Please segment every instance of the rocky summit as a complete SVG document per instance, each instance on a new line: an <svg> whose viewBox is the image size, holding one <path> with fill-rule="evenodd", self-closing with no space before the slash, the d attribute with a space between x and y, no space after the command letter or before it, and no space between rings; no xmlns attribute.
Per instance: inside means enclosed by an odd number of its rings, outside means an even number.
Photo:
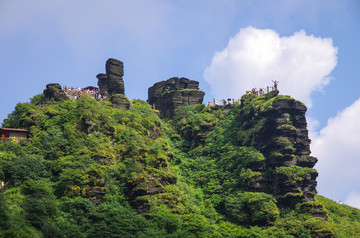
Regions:
<svg viewBox="0 0 360 238"><path fill-rule="evenodd" d="M148 89L148 101L155 109L159 110L162 117L167 117L172 118L176 109L181 106L186 105L195 105L203 103L203 98L205 94L203 91L199 90L199 82L185 78L174 77L167 80L156 83Z"/></svg>
<svg viewBox="0 0 360 238"><path fill-rule="evenodd" d="M123 64L124 63L116 59L110 58L106 61L106 74L99 74L96 76L98 79L98 84L101 94L105 95L106 94L125 94L125 90L123 78L124 74Z"/></svg>
<svg viewBox="0 0 360 238"><path fill-rule="evenodd" d="M68 98L65 93L62 89L60 85L61 84L55 83L51 83L46 85L46 89L43 92L43 96L44 94L45 99L53 99L57 101L60 100L64 100L68 99Z"/></svg>
<svg viewBox="0 0 360 238"><path fill-rule="evenodd" d="M256 97L252 95L246 95L243 97L235 118L236 127L239 133L237 138L234 138L234 142L243 146L250 146L254 147L263 154L265 159L253 165L248 165L255 171L260 172L257 176L253 177L251 183L251 191L271 193L277 197L279 203L283 205L295 205L300 202L313 201L316 193L316 178L318 174L313 168L317 160L315 157L310 156L310 138L309 140L305 114L306 108L304 104L288 96L277 96L277 92L275 91L262 97Z"/></svg>
<svg viewBox="0 0 360 238"><path fill-rule="evenodd" d="M249 92L236 101L206 106L202 103L204 95L196 81L177 77L156 83L149 90L149 101L130 100L124 95L123 66L121 61L110 59L106 63L106 74L98 75L100 91L95 87L62 89L59 84L48 84L43 93L33 97L29 103L19 103L1 126L5 128L21 128L30 131L28 138L9 140L6 133L0 137L0 237L211 237L314 237L318 238L343 237L358 237L360 232L360 210L330 200L316 194L318 172L313 168L318 160L311 155L304 104L288 96L280 95L278 90L259 94Z"/></svg>

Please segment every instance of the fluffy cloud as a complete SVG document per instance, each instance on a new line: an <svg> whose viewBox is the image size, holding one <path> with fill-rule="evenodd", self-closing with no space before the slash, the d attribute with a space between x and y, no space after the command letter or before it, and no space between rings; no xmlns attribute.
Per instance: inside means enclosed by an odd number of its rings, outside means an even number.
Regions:
<svg viewBox="0 0 360 238"><path fill-rule="evenodd" d="M345 204L349 205L350 206L355 207L360 209L360 194L356 192L352 191L346 198L345 200Z"/></svg>
<svg viewBox="0 0 360 238"><path fill-rule="evenodd" d="M360 102L360 98L353 104L337 114L334 118L329 119L327 126L322 129L317 135L313 135L311 149L312 147L312 154L318 158L318 162L315 168L319 171L318 184L318 190L320 194L327 196L335 200L341 200L350 205L360 208L360 188L353 185L360 183Z"/></svg>
<svg viewBox="0 0 360 238"><path fill-rule="evenodd" d="M302 30L289 37L280 37L274 30L266 29L259 29L252 27L248 27L239 31L234 37L230 39L226 48L220 52L216 52L213 58L210 66L205 69L204 76L206 80L211 86L213 95L218 98L224 98L231 97L238 98L253 87L263 87L270 86L273 80L280 81L279 88L282 94L288 94L299 100L303 101L307 106L311 106L311 100L310 96L313 91L319 90L330 81L329 75L337 63L337 48L333 46L331 38L322 38L308 35Z"/></svg>

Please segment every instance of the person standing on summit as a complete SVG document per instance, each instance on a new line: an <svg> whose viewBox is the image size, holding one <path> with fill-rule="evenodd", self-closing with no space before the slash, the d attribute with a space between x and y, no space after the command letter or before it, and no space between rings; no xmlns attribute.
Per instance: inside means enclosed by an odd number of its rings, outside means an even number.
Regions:
<svg viewBox="0 0 360 238"><path fill-rule="evenodd" d="M275 81L277 80L273 81L275 80L271 81L275 84L274 85L275 90L278 90L277 86L278 86L279 81Z"/></svg>

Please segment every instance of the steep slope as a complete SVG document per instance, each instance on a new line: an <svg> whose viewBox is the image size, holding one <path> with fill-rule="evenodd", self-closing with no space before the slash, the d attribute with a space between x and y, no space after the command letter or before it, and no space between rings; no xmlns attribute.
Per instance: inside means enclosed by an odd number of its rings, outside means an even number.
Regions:
<svg viewBox="0 0 360 238"><path fill-rule="evenodd" d="M306 108L302 103L286 96L276 96L276 91L261 97L254 97L254 95L247 95L243 97L241 106L237 109L231 126L232 130L236 129L232 135L232 143L242 146L251 146L255 148L264 155L264 160L254 166L250 164L249 166L262 174L254 179L251 186L253 191L265 192L273 194L278 200L280 204L293 206L300 202L313 201L316 193L316 181L317 173L313 168L317 160L316 158L310 156L310 140L308 137L307 125L305 116Z"/></svg>
<svg viewBox="0 0 360 238"><path fill-rule="evenodd" d="M317 173L313 168L316 161L310 154L305 117L306 108L303 104L287 96L278 96L276 92L265 96L244 95L240 103L225 109L221 107L206 107L202 105L178 107L172 119L159 119L159 112L142 100L135 100L123 107L119 107L111 101L98 101L83 95L76 101L41 95L33 97L30 103L19 103L3 124L4 127L24 128L30 130L30 137L19 144L4 141L0 142L0 178L5 185L0 192L0 237L331 237L335 235L356 234L357 230L350 227L359 223L357 210L344 209L339 205L320 197L314 197ZM117 94L121 100L128 101L124 95Z"/></svg>
<svg viewBox="0 0 360 238"><path fill-rule="evenodd" d="M237 163L242 165L244 169L249 169L254 173L246 189L252 192L259 192L270 193L276 197L280 205L293 206L300 202L313 201L316 193L316 181L317 173L313 168L317 160L310 155L308 132L306 126L305 112L306 108L302 103L287 96L277 96L277 90L264 96L257 97L251 94L242 96L241 104L235 105L228 113L218 128L214 126L224 114L217 112L217 117L210 106L207 112L203 113L203 118L193 118L194 112L179 111L177 116L173 122L178 133L189 143L194 147L201 145L205 146L204 154L216 158L224 163L225 169L230 170L229 164ZM250 150L257 154L256 158L246 158L245 150ZM209 138L205 139L210 132ZM220 158L225 156L230 158ZM216 150L212 149L215 145Z"/></svg>
<svg viewBox="0 0 360 238"><path fill-rule="evenodd" d="M103 204L112 201L122 205L131 204L141 215L149 212L149 200L152 195L163 193L167 186L176 183L176 175L170 166L169 161L172 153L160 127L161 123L160 119L144 101L134 101L130 110L122 110L114 109L111 103L106 101L99 102L88 97L80 97L77 101L67 100L54 101L44 100L43 96L39 95L34 98L31 103L22 103L17 105L15 110L4 123L7 127L20 127L29 129L32 137L27 141L22 141L20 145L9 143L1 143L1 173L6 183L6 188L5 196L13 196L21 190L23 195L32 197L36 190L28 194L22 190L26 187L43 184L52 200L56 198L62 200L83 198L95 205ZM44 214L40 216L41 211L34 210L32 216L48 217L50 222L58 209L52 207L54 214ZM35 228L43 229L45 220L33 222L29 217L29 221ZM42 200L36 199L35 205Z"/></svg>
<svg viewBox="0 0 360 238"><path fill-rule="evenodd" d="M210 199L216 200L216 209L235 223L246 225L267 225L275 223L286 209L297 209L301 213L306 213L312 217L318 217L325 221L327 217L326 212L322 205L315 201L317 172L313 168L317 159L310 156L309 141L305 117L306 107L300 102L295 100L288 96L277 95L277 91L261 96L256 96L251 94L243 96L240 104L236 104L228 111L220 107L186 107L177 111L177 115L171 122L174 126L173 143L182 152L179 165L188 182L192 182L204 188L205 195ZM332 233L331 229L324 229L319 237L330 237Z"/></svg>

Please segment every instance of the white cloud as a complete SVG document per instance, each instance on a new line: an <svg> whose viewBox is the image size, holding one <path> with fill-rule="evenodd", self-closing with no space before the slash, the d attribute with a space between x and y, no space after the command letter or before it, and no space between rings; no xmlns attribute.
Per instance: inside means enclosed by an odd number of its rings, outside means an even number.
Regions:
<svg viewBox="0 0 360 238"><path fill-rule="evenodd" d="M308 135L310 139L315 138L318 136L318 130L320 123L318 120L311 117L307 115L306 117L307 123L307 127L309 135Z"/></svg>
<svg viewBox="0 0 360 238"><path fill-rule="evenodd" d="M218 98L225 98L230 97L239 98L248 90L254 87L265 87L272 84L272 80L276 80L280 81L279 88L282 94L288 94L299 100L303 101L307 106L311 107L311 93L321 89L324 85L328 84L330 79L329 75L337 63L337 48L333 46L331 38L322 38L308 35L302 30L289 37L281 37L274 30L266 29L259 29L252 27L248 27L239 31L234 37L230 39L228 45L224 50L215 53L210 66L205 69L204 76L206 80L211 86L213 95Z"/></svg>
<svg viewBox="0 0 360 238"><path fill-rule="evenodd" d="M360 98L352 104L337 114L334 118L329 119L327 126L320 130L319 135L313 135L311 149L312 147L312 154L319 159L316 167L319 173L318 182L318 190L320 194L327 196L333 199L345 200L351 205L360 204L360 197L353 194L360 194L360 187L357 186L360 182Z"/></svg>
<svg viewBox="0 0 360 238"><path fill-rule="evenodd" d="M355 207L360 209L360 193L354 192L354 191L352 192L347 196L345 200L345 204L349 205L350 206Z"/></svg>

